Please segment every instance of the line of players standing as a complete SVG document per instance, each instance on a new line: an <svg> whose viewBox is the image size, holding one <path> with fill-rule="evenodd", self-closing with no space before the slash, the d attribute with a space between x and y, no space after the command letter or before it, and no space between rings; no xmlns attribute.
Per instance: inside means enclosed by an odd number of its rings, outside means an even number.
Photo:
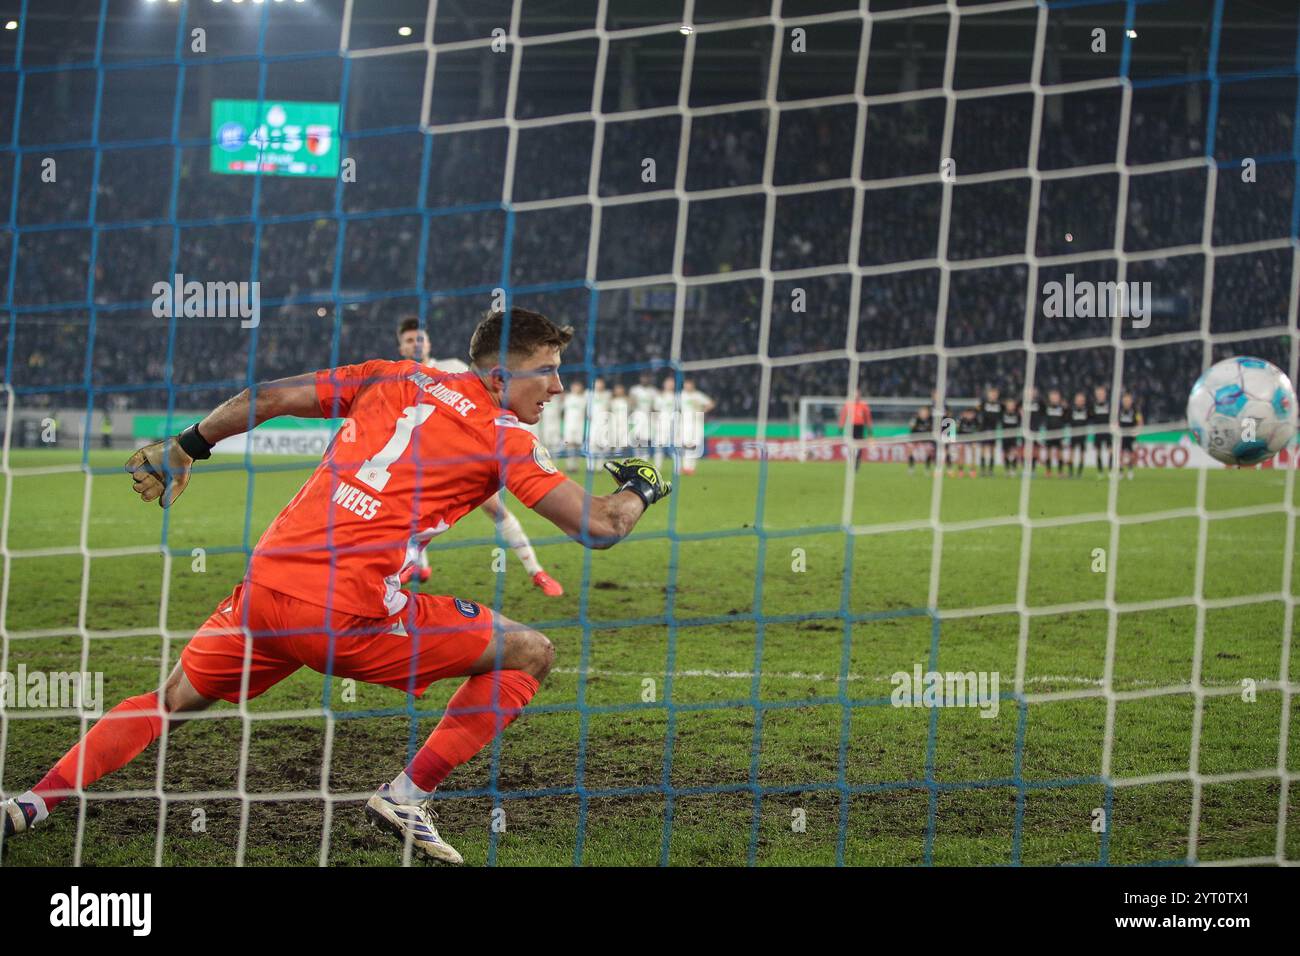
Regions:
<svg viewBox="0 0 1300 956"><path fill-rule="evenodd" d="M937 447L943 448L948 477L993 475L996 467L996 447L1000 443L1004 473L1015 476L1027 460L1033 474L1041 461L1047 475L1078 477L1083 475L1089 438L1093 439L1098 477L1119 466L1132 480L1134 472L1134 435L1144 420L1131 392L1123 392L1112 426L1112 410L1106 386L1095 386L1091 401L1084 389L1076 390L1072 402L1067 405L1059 388L1049 388L1045 402L1037 388L1026 406L1013 397L1002 399L998 387L989 386L978 404L963 408L954 419L950 409L942 409L938 431L939 439L913 441L909 471L922 463L927 471L934 467ZM913 435L936 433L934 414L929 406L920 407L909 428ZM1021 433L1024 413L1028 413L1028 444ZM1115 439L1118 430L1118 456Z"/></svg>
<svg viewBox="0 0 1300 956"><path fill-rule="evenodd" d="M541 442L564 462L565 471L575 470L579 461L585 457L588 469L595 470L606 457L631 453L648 454L652 448L655 466L662 469L665 450L673 455L678 470L686 474L693 473L696 455L680 454L683 415L696 414L702 430L694 439L703 442L702 417L715 407L714 401L698 389L692 377L684 379L681 392L677 393L675 378L670 375L663 378L660 389L655 387L652 372L643 372L630 390L618 381L609 389L604 378L596 377L589 392L582 381L574 377L563 397L552 402L544 408L538 429Z"/></svg>

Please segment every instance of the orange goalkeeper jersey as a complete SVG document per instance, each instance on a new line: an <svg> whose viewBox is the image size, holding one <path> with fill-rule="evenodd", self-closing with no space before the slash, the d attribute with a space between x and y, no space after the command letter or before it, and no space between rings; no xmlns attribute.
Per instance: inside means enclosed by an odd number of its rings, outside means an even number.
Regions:
<svg viewBox="0 0 1300 956"><path fill-rule="evenodd" d="M320 605L367 617L383 617L399 612L409 599L398 582L410 541L428 542L505 486L528 508L567 478L557 472L547 452L513 414L498 407L475 372L450 374L409 361L376 360L317 372L316 387L322 416L347 418L312 475L261 536L250 560L246 577L262 586Z"/></svg>

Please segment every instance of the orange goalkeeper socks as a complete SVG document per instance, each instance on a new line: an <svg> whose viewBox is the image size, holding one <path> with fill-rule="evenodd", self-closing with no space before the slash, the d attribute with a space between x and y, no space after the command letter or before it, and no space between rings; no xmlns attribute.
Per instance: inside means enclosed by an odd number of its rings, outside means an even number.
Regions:
<svg viewBox="0 0 1300 956"><path fill-rule="evenodd" d="M161 734L162 719L157 691L124 700L102 717L72 749L67 752L31 791L41 797L50 811L68 797L67 793L50 793L87 787L99 779L131 761ZM77 769L83 751L85 755L80 777Z"/></svg>
<svg viewBox="0 0 1300 956"><path fill-rule="evenodd" d="M403 775L426 796L434 791L455 767L469 760L515 719L537 691L539 683L532 675L520 670L503 670L469 677L449 701L445 714L426 742L394 784L396 791ZM493 706L494 688L497 688L495 710Z"/></svg>

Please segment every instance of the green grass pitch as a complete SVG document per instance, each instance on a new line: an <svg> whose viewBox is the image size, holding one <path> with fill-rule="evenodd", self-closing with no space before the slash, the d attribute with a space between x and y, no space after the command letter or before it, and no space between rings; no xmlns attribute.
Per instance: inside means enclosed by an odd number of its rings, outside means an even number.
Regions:
<svg viewBox="0 0 1300 956"><path fill-rule="evenodd" d="M1021 483L1002 477L944 481L941 502L939 620L937 662L930 659L935 623L927 613L934 532L896 526L929 520L934 483L897 465L864 466L856 478L852 543L841 528L844 465L771 462L762 483L757 463L706 461L616 549L588 553L512 502L566 596L550 600L533 589L512 554L496 574L488 519L474 513L436 543L429 589L492 604L499 588L505 614L542 627L557 647L556 667L527 712L499 738L497 832L491 795L452 796L438 802L442 832L471 865L634 864L738 865L786 864L923 864L1065 864L1154 862L1185 859L1194 792L1187 779L1115 787L1105 836L1094 831L1092 811L1107 804L1102 769L1107 611L1086 609L1029 617L1025 693L1059 695L1024 707L1005 699L995 720L974 710L852 705L889 698L892 672L922 669L999 671L1004 692L1014 691L1021 618L1015 611L1022 526L968 524L1018 514ZM250 713L300 712L244 725L225 703L171 735L161 778L158 744L92 788L95 793L161 788L169 794L160 857L168 865L232 865L245 829L244 863L317 865L326 833L329 864L396 865L401 847L365 824L361 797L402 768L410 741L424 741L458 681L437 683L415 705L423 715L347 718L348 713L408 706L405 694L362 685L348 702L341 681L331 682L332 734L323 709L323 678L304 669L248 705ZM1094 548L1111 548L1105 519L1033 529L1026 601L1031 608L1101 600L1111 575L1117 603L1167 602L1118 615L1112 676L1117 692L1181 685L1187 692L1120 700L1114 717L1113 778L1185 773L1192 758L1197 519L1169 516L1123 525L1106 573L1093 572ZM1203 683L1210 688L1271 681L1251 702L1234 693L1205 701L1198 770L1210 776L1277 768L1281 735L1289 731L1288 771L1300 768L1300 708L1284 706L1282 689L1300 682L1300 654L1284 662L1285 595L1300 592L1300 561L1283 581L1287 524L1283 471L1209 473L1206 539ZM190 633L239 580L249 546L306 477L309 461L259 458L251 479L238 458L204 464L168 520L173 572L165 583L161 555L94 558L85 585L85 628L154 630L153 635L91 638L87 669L105 672L105 707L157 685ZM78 546L87 488L89 549L159 544L164 513L131 495L120 452L94 452L92 478L80 473L13 477L8 532L10 550ZM6 631L51 630L53 636L9 640L6 669L82 670L81 556L17 557L8 564ZM1202 861L1273 855L1282 789L1278 776L1208 783L1202 790L1195 856ZM86 801L80 863L151 865L159 835L157 798ZM8 719L0 787L10 795L31 786L80 734L75 718ZM1148 471L1118 485L1116 507L1122 516L1158 515L1196 505L1196 472ZM1081 479L1032 481L1028 513L1034 520L1105 512L1110 486L1090 472ZM73 863L81 812L72 799L39 830L4 847L7 866ZM454 772L444 791L484 791L492 784L493 747ZM1285 854L1300 858L1300 787L1290 787ZM14 469L79 461L75 453L14 452ZM841 611L849 557L847 610L869 618L846 625ZM164 596L167 627L179 633L168 645L157 630ZM192 548L206 548L206 570L192 571ZM1280 509L1264 515L1232 513L1259 504ZM326 790L337 799L274 797ZM206 794L244 789L251 802ZM718 615L742 620L691 624Z"/></svg>

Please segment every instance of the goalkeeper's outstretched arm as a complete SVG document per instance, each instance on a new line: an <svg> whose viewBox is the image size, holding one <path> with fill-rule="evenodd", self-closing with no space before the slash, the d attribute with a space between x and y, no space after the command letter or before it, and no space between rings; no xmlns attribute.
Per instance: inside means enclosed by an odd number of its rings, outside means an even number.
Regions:
<svg viewBox="0 0 1300 956"><path fill-rule="evenodd" d="M555 487L536 503L534 510L584 546L595 549L608 549L630 533L643 513L653 504L671 493L671 482L664 480L650 462L643 459L632 458L606 462L605 467L620 485L615 492L604 496L591 496L581 485L570 479Z"/></svg>
<svg viewBox="0 0 1300 956"><path fill-rule="evenodd" d="M316 372L260 383L254 392L247 388L224 402L203 419L177 435L138 449L127 461L124 469L133 476L133 489L145 501L158 500L161 507L167 507L179 497L188 483L193 460L209 458L211 447L222 440L248 431L266 420L285 415L307 418L323 417L316 390Z"/></svg>
<svg viewBox="0 0 1300 956"><path fill-rule="evenodd" d="M205 442L212 446L222 440L245 432L270 419L285 415L303 418L321 418L322 414L316 388L316 372L299 375L257 384L255 401L250 389L245 389L221 404L195 426Z"/></svg>

